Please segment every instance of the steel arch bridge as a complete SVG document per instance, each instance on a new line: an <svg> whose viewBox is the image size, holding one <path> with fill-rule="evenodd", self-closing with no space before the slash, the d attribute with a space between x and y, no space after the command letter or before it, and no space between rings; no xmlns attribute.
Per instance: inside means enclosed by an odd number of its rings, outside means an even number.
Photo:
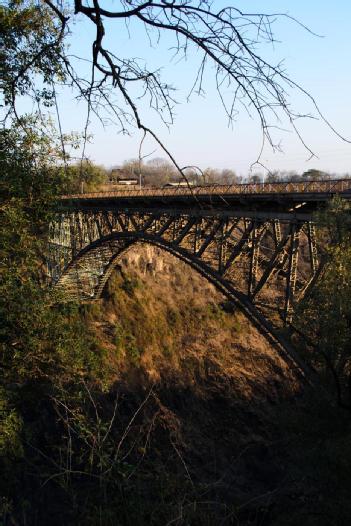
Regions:
<svg viewBox="0 0 351 526"><path fill-rule="evenodd" d="M317 278L320 266L313 213L338 193L347 199L351 198L351 180L315 182L260 185L241 185L188 188L135 190L66 196L61 199L56 219L50 226L48 272L51 280L68 300L89 300L100 297L107 281L122 254L136 243L149 243L167 251L188 264L211 282L246 314L267 337L280 340L275 329L282 319L286 324L291 318L294 307Z"/></svg>

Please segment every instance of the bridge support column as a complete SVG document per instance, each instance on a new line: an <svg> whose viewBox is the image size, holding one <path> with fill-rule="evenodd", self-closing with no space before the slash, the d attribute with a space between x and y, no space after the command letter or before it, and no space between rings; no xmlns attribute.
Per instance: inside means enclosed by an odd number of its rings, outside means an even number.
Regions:
<svg viewBox="0 0 351 526"><path fill-rule="evenodd" d="M299 251L298 253L300 238L301 226L292 223L291 228L291 233L289 251L289 259L287 276L286 293L285 298L284 319L285 323L291 322L293 313L293 302L295 293L298 259Z"/></svg>
<svg viewBox="0 0 351 526"><path fill-rule="evenodd" d="M318 265L318 255L316 238L316 234L315 225L310 222L309 222L307 226L308 236L309 249L310 255L311 265L311 269L313 274L317 271Z"/></svg>
<svg viewBox="0 0 351 526"><path fill-rule="evenodd" d="M251 252L249 272L248 281L248 296L251 301L253 300L253 291L255 290L257 283L259 262L260 242L265 229L265 225L261 225L260 228L255 222L252 233L251 246Z"/></svg>

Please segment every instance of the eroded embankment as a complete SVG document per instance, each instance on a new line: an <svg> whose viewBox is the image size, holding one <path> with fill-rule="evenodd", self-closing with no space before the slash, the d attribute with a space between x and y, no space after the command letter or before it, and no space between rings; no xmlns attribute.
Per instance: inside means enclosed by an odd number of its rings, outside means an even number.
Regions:
<svg viewBox="0 0 351 526"><path fill-rule="evenodd" d="M246 400L264 398L272 400L277 396L291 395L298 387L298 381L290 367L240 312L233 307L215 288L185 264L159 249L144 244L131 249L123 257L108 283L102 299L87 308L87 318L107 356L117 380L125 377L133 370L142 383L175 382L185 386L202 379L209 381L219 370L237 396Z"/></svg>
<svg viewBox="0 0 351 526"><path fill-rule="evenodd" d="M176 524L188 524L187 520L195 520L194 524L233 524L233 513L244 522L256 513L259 521L270 521L273 497L286 479L284 464L274 445L282 440L279 419L280 405L296 399L301 389L299 380L289 366L239 311L235 311L213 287L183 263L153 247L137 246L125 254L108 283L103 298L94 304L86 307L85 317L103 356L111 393L117 393L120 401L117 409L119 426L127 430L121 447L129 464L137 467L132 479L140 490L136 501L142 500L145 525L152 510L157 509L160 515L154 524L165 524L176 518L182 505L184 518ZM140 482L145 476L148 482Z"/></svg>

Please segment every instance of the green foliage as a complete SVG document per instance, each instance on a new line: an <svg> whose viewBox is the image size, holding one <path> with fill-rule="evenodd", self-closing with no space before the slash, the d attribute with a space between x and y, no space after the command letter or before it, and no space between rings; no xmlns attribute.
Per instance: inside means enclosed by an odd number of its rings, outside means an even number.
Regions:
<svg viewBox="0 0 351 526"><path fill-rule="evenodd" d="M125 337L125 342L127 355L130 359L133 364L138 365L139 363L142 352L138 347L136 339L134 335L130 334L126 334Z"/></svg>
<svg viewBox="0 0 351 526"><path fill-rule="evenodd" d="M136 290L141 287L140 281L136 278L128 278L124 279L121 285L122 289L130 296L133 296Z"/></svg>
<svg viewBox="0 0 351 526"><path fill-rule="evenodd" d="M4 388L0 388L0 458L10 457L11 458L21 457L23 454L23 449L21 441L21 433L23 425L22 419L13 407L11 408L9 397Z"/></svg>
<svg viewBox="0 0 351 526"><path fill-rule="evenodd" d="M207 307L208 314L209 318L214 320L216 321L220 321L224 319L224 312L220 305L214 303L210 303Z"/></svg>
<svg viewBox="0 0 351 526"><path fill-rule="evenodd" d="M103 313L101 303L98 301L91 301L90 303L82 305L80 307L82 315L83 315L86 321L99 320L103 317Z"/></svg>
<svg viewBox="0 0 351 526"><path fill-rule="evenodd" d="M46 165L44 144L39 136L36 142L34 132L29 139L27 134L14 129L1 131L4 147L1 152L2 173L1 178L0 271L1 272L0 295L0 359L8 374L16 379L36 376L41 377L49 374L50 370L62 368L72 359L76 369L81 368L86 357L83 344L77 343L84 340L84 332L78 310L73 306L64 308L63 312L51 305L50 292L41 284L45 279L45 268L43 258L48 222L52 216L55 193L60 186L54 178L53 169L49 161ZM61 172L56 170L54 177L58 178ZM48 149L46 158L50 159Z"/></svg>
<svg viewBox="0 0 351 526"><path fill-rule="evenodd" d="M107 182L107 171L101 166L96 165L87 160L82 160L84 161L74 164L70 164L65 168L64 175L64 188L66 193L93 192L99 190L99 187Z"/></svg>
<svg viewBox="0 0 351 526"><path fill-rule="evenodd" d="M133 365L138 365L142 353L138 345L136 337L131 333L124 327L118 322L115 327L114 336L114 341L116 348L116 352L118 357L126 357Z"/></svg>
<svg viewBox="0 0 351 526"><path fill-rule="evenodd" d="M118 356L120 356L123 350L124 346L124 331L122 326L118 323L117 323L115 327L114 336L114 343L116 347L116 351Z"/></svg>
<svg viewBox="0 0 351 526"><path fill-rule="evenodd" d="M319 213L317 220L320 230L321 244L324 248L324 267L321 276L309 294L302 303L296 314L294 322L302 333L308 335L307 342L313 350L312 360L328 377L337 390L338 403L351 409L351 392L349 388L351 384L351 208L349 203L338 198L334 200L326 211Z"/></svg>
<svg viewBox="0 0 351 526"><path fill-rule="evenodd" d="M162 350L163 355L166 357L170 357L172 356L174 352L174 348L171 347L173 346L164 346Z"/></svg>
<svg viewBox="0 0 351 526"><path fill-rule="evenodd" d="M33 0L6 0L0 7L1 43L1 53L0 57L1 69L2 88L6 105L13 105L17 95L31 94L34 99L40 100L47 106L54 104L54 82L59 80L63 81L66 75L62 55L64 34L52 15L51 10L42 2L37 2Z"/></svg>
<svg viewBox="0 0 351 526"><path fill-rule="evenodd" d="M317 181L323 179L329 178L329 176L327 173L317 169L312 168L303 173L301 177L304 180L309 179L312 181Z"/></svg>
<svg viewBox="0 0 351 526"><path fill-rule="evenodd" d="M72 397L73 385L94 380L103 389L106 384L105 351L87 329L79 306L74 304L54 305L50 290L45 285L45 266L44 257L48 224L53 215L56 196L64 183L63 170L53 164L51 153L54 147L47 139L34 131L32 121L28 120L25 127L20 126L1 130L0 231L0 421L0 493L3 497L3 514L8 523L17 521L19 512L24 518L31 515L36 505L29 497L31 484L39 488L41 476L53 469L47 459L54 458L57 450L62 447L58 421L62 424L62 419L54 416L53 400L58 404L66 403Z"/></svg>

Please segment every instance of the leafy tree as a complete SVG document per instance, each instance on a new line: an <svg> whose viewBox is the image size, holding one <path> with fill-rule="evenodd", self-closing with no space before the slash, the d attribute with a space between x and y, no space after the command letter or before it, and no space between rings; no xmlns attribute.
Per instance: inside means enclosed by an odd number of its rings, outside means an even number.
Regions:
<svg viewBox="0 0 351 526"><path fill-rule="evenodd" d="M295 171L284 171L276 170L274 171L269 173L265 179L266 182L274 183L277 182L297 182L301 180L302 179L303 181L303 176L298 175Z"/></svg>
<svg viewBox="0 0 351 526"><path fill-rule="evenodd" d="M1 516L3 503L11 512L8 516L10 521L18 520L18 516L31 516L37 505L30 500L31 491L40 484L40 475L33 475L33 471L46 472L54 468L44 459L48 453L53 460L55 447L59 447L60 439L51 398L69 397L69 384L79 388L82 378L88 378L92 371L97 372L101 359L101 352L87 330L77 305L59 305L45 282L45 263L43 259L46 249L46 239L49 223L53 216L57 194L65 184L65 169L60 165L56 165L53 154L55 147L46 135L42 136L33 129L33 122L27 120L24 125L0 130L0 159L1 169L0 192L0 473ZM47 433L51 425L51 443L43 444L41 432ZM98 352L100 359L95 360ZM96 381L99 375L94 375Z"/></svg>
<svg viewBox="0 0 351 526"><path fill-rule="evenodd" d="M308 170L302 174L301 178L304 180L308 180L309 179L313 181L316 180L327 179L330 177L327 173L317 169L310 169Z"/></svg>
<svg viewBox="0 0 351 526"><path fill-rule="evenodd" d="M239 182L239 178L233 170L227 169L223 169L221 172L219 180L221 184L234 184Z"/></svg>
<svg viewBox="0 0 351 526"><path fill-rule="evenodd" d="M257 184L262 182L262 175L260 174L255 174L249 177L249 183Z"/></svg>
<svg viewBox="0 0 351 526"><path fill-rule="evenodd" d="M218 182L219 177L220 173L219 170L212 168L206 168L203 172L202 177L204 185L205 184L213 184L217 182Z"/></svg>
<svg viewBox="0 0 351 526"><path fill-rule="evenodd" d="M65 175L64 190L68 193L80 193L97 191L103 185L107 183L107 172L105 168L97 165L87 160L84 160L75 164L70 164L66 166L64 171Z"/></svg>
<svg viewBox="0 0 351 526"><path fill-rule="evenodd" d="M54 81L64 82L66 77L63 56L63 42L65 34L64 27L57 21L49 4L28 0L10 0L0 5L1 45L0 59L1 65L1 84L5 105L12 109L16 112L16 100L19 95L30 95L37 104L42 103L45 107L54 104Z"/></svg>
<svg viewBox="0 0 351 526"><path fill-rule="evenodd" d="M317 217L317 221L320 231L320 243L324 252L322 256L324 263L322 274L302 303L295 316L295 323L304 342L312 353L312 360L336 390L337 400L341 406L351 410L351 207L349 202L338 198L333 200L328 209L320 213Z"/></svg>
<svg viewBox="0 0 351 526"><path fill-rule="evenodd" d="M269 173L265 179L265 182L270 183L276 183L281 181L281 177L279 172L278 171L274 171L270 173Z"/></svg>

